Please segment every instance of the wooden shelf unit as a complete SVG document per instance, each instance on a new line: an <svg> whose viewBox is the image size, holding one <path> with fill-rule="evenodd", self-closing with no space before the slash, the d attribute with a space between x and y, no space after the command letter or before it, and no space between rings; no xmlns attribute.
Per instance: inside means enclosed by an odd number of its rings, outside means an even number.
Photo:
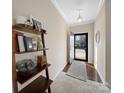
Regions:
<svg viewBox="0 0 124 93"><path fill-rule="evenodd" d="M48 48L43 48L43 49L31 51L23 52L14 52L17 54L22 54L26 53L39 52L44 50L48 50Z"/></svg>
<svg viewBox="0 0 124 93"><path fill-rule="evenodd" d="M35 29L33 29L33 27L28 25L20 24L15 24L17 25L13 25L12 28L16 30L18 30L24 32L35 34L39 35L43 33L46 34L46 30L42 29L40 30L42 31L39 31Z"/></svg>
<svg viewBox="0 0 124 93"><path fill-rule="evenodd" d="M19 76L21 75L17 72L16 71L16 63L15 58L16 60L15 54L21 54L35 52L43 51L43 56L47 57L46 56L46 50L48 50L48 48L45 48L44 34L46 34L46 31L44 29L40 29L42 30L40 31L33 29L33 27L22 24L15 24L17 25L13 25L12 28L13 31L12 32L12 58L13 59L12 62L12 71L13 87L13 92L15 93L47 93L45 92L47 88L48 89L48 93L51 93L50 83L51 85L52 81L52 80L49 79L49 75L48 68L50 65L50 64L45 65L42 67L41 68L36 66L35 69L32 70L31 74L30 74L27 76L21 76L23 75ZM17 51L20 49L18 49L17 40L17 35L23 35L23 32L39 35L40 35L42 39L43 49L36 51L25 52L21 52ZM29 80L30 79L34 76L41 72L42 71L45 70L46 74L46 77L41 76L36 79L24 88L19 92L18 92L18 88L17 83L18 82L22 84Z"/></svg>
<svg viewBox="0 0 124 93"><path fill-rule="evenodd" d="M20 76L20 75L17 71L17 81L19 81L19 83L23 84L24 83L28 80L30 79L37 74L44 70L50 66L50 64L46 64L48 65L44 65L41 69L40 67L35 67L35 69L34 69L30 72L32 73L26 76Z"/></svg>
<svg viewBox="0 0 124 93"><path fill-rule="evenodd" d="M45 77L42 76L38 77L38 78L34 80L35 81L31 83L22 90L18 92L20 93L44 93L45 91L50 85L53 81L51 80L47 80ZM39 85L40 85L40 86L39 87ZM44 86L45 86L45 87L44 88Z"/></svg>

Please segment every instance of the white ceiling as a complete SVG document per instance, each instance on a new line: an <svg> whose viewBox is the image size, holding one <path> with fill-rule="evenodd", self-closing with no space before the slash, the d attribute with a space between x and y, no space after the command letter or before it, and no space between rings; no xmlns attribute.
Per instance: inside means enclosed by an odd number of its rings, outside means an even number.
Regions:
<svg viewBox="0 0 124 93"><path fill-rule="evenodd" d="M79 24L87 23L92 22L93 22L97 14L99 6L99 4L101 0L52 0L53 3L58 10L64 18L67 23L67 24L72 25L76 25L80 23L77 23L77 18L79 14L79 11L77 10L82 9L81 13L80 14L83 18L83 19L82 23Z"/></svg>

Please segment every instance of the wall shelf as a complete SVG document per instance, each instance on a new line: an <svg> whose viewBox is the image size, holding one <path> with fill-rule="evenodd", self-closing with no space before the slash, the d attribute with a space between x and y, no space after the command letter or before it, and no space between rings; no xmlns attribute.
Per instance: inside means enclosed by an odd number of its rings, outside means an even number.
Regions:
<svg viewBox="0 0 124 93"><path fill-rule="evenodd" d="M17 71L17 81L19 81L19 83L23 84L24 83L28 80L30 79L37 74L44 70L50 66L50 64L46 64L48 65L44 65L44 66L40 68L41 67L37 67L30 72L32 73L26 76L21 76Z"/></svg>
<svg viewBox="0 0 124 93"><path fill-rule="evenodd" d="M17 25L13 25L12 28L16 30L18 30L24 32L35 34L39 35L43 33L44 33L45 35L46 31L47 30L41 29L41 31L39 31L35 29L33 29L33 27L28 25L22 24L15 24Z"/></svg>
<svg viewBox="0 0 124 93"><path fill-rule="evenodd" d="M53 81L51 80L47 80L45 77L41 76L36 79L31 83L20 91L19 93L45 93L45 91L50 85ZM39 85L40 85L40 86L39 87Z"/></svg>
<svg viewBox="0 0 124 93"><path fill-rule="evenodd" d="M48 48L43 48L43 49L31 51L21 52L14 52L17 54L22 54L35 52L39 52L44 50L48 50Z"/></svg>

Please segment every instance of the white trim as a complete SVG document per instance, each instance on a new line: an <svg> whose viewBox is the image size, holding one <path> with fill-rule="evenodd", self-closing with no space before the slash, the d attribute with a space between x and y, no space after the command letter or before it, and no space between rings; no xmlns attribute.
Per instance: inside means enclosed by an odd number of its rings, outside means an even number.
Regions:
<svg viewBox="0 0 124 93"><path fill-rule="evenodd" d="M66 20L66 16L65 15L60 8L57 3L56 0L50 0L53 4L59 13L66 23L68 26L68 22Z"/></svg>
<svg viewBox="0 0 124 93"><path fill-rule="evenodd" d="M54 81L59 74L61 72L62 72L63 69L66 65L65 63L64 67L60 69L52 80Z"/></svg>
<svg viewBox="0 0 124 93"><path fill-rule="evenodd" d="M96 69L104 85L106 84L104 83L106 83L104 78L100 72L98 68Z"/></svg>
<svg viewBox="0 0 124 93"><path fill-rule="evenodd" d="M94 64L94 59L88 59L88 63Z"/></svg>
<svg viewBox="0 0 124 93"><path fill-rule="evenodd" d="M111 88L111 83L110 85L107 81L105 84L110 90Z"/></svg>
<svg viewBox="0 0 124 93"><path fill-rule="evenodd" d="M94 66L97 71L97 66L95 60L94 62Z"/></svg>
<svg viewBox="0 0 124 93"><path fill-rule="evenodd" d="M97 13L96 18L99 13L105 2L105 0L100 0L98 7Z"/></svg>

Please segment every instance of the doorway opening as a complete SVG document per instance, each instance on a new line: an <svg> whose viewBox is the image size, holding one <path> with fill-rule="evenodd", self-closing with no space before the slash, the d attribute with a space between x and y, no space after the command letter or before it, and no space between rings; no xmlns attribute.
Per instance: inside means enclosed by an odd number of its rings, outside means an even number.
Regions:
<svg viewBox="0 0 124 93"><path fill-rule="evenodd" d="M83 61L88 62L88 33L80 33L78 34L74 34L74 60L79 60Z"/></svg>

